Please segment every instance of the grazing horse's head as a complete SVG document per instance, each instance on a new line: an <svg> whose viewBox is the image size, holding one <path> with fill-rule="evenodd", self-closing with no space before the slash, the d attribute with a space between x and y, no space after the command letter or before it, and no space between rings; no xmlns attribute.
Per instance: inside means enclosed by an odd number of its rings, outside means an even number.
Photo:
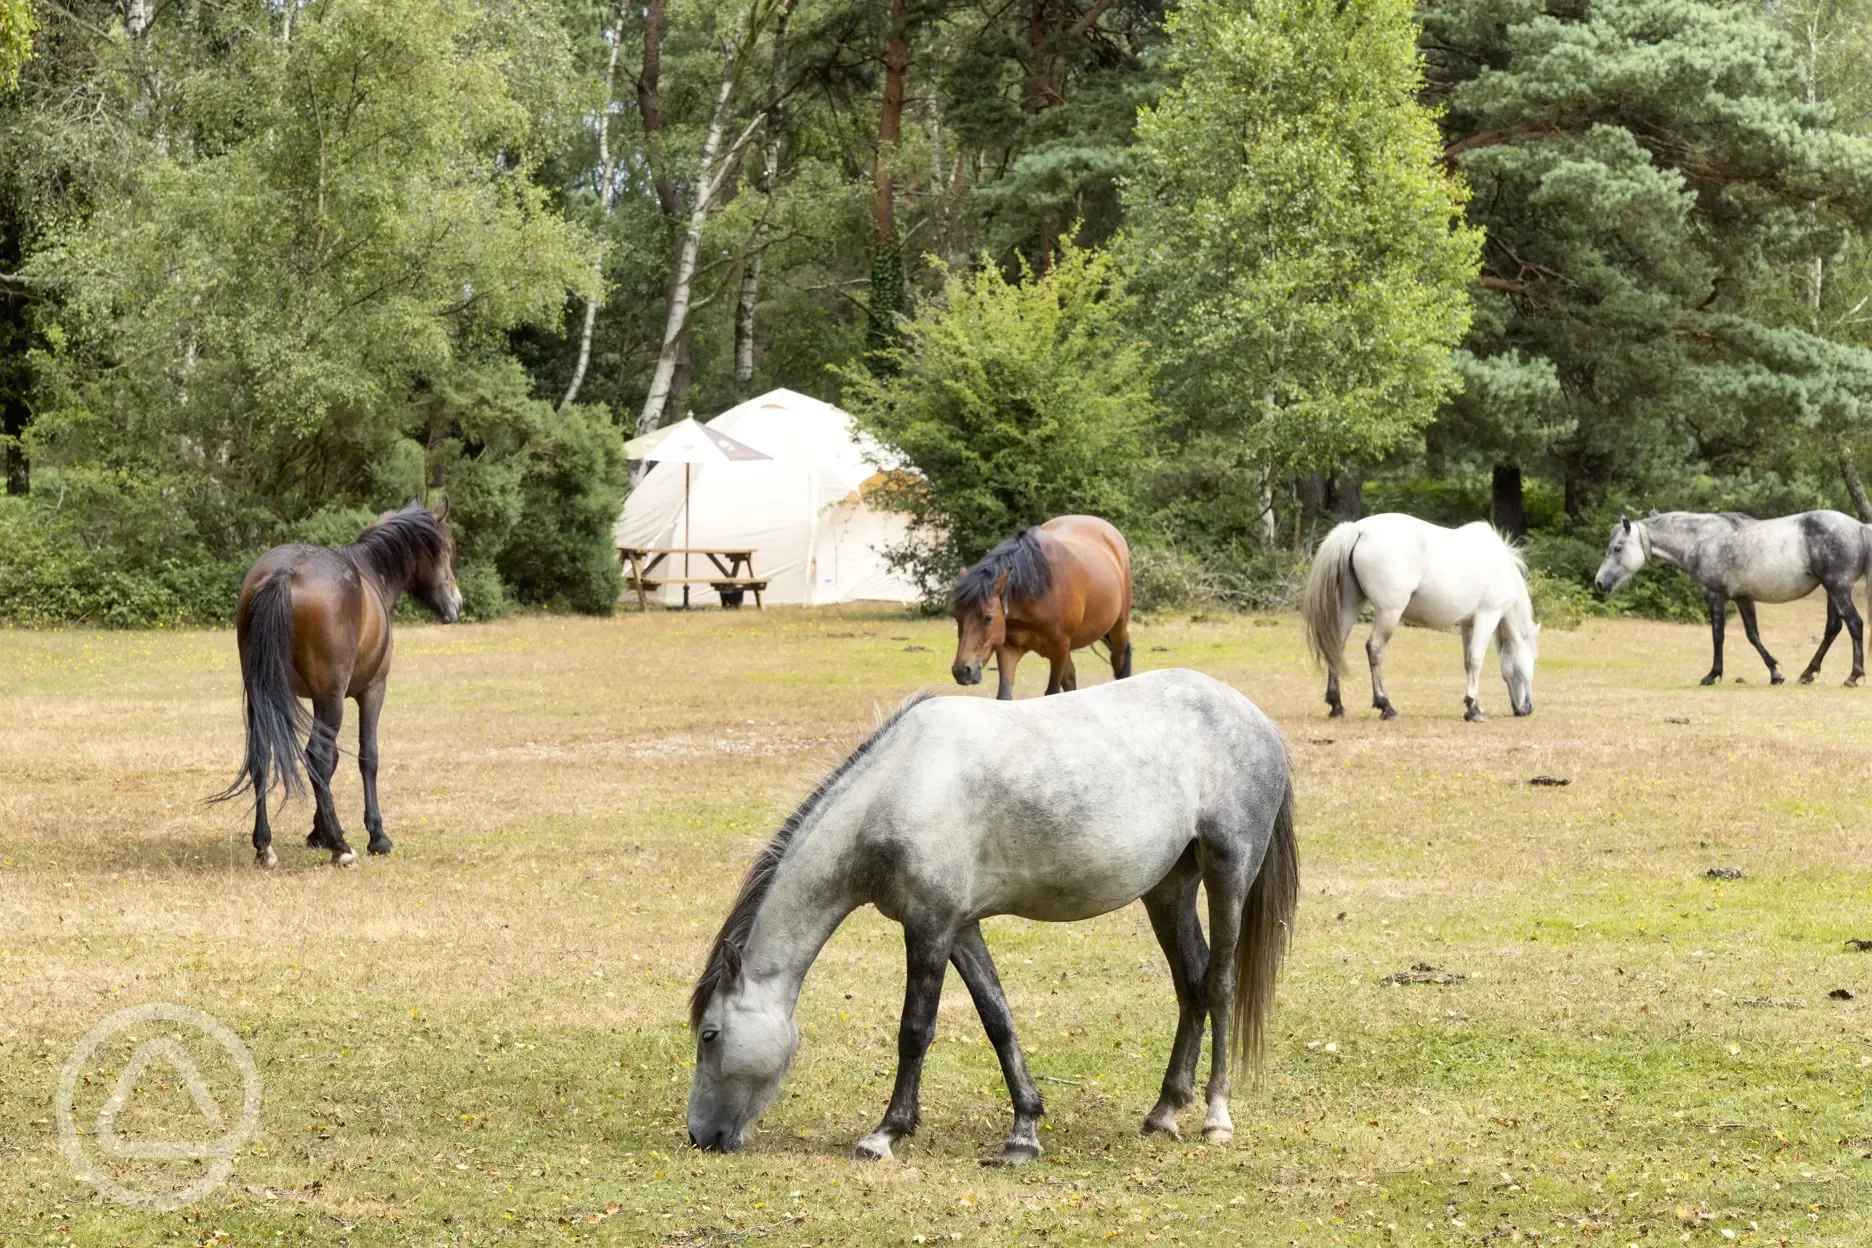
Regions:
<svg viewBox="0 0 1872 1248"><path fill-rule="evenodd" d="M1502 677L1507 687L1512 708L1516 716L1532 715L1533 709L1533 681L1537 657L1539 625L1529 625L1525 633L1505 629L1498 638L1498 650Z"/></svg>
<svg viewBox="0 0 1872 1248"><path fill-rule="evenodd" d="M1644 566L1649 554L1649 541L1642 522L1636 524L1622 514L1610 536L1604 559L1594 578L1594 587L1601 595L1612 593L1632 575Z"/></svg>
<svg viewBox="0 0 1872 1248"><path fill-rule="evenodd" d="M759 983L740 973L718 982L695 1022L696 1062L686 1117L692 1146L710 1151L733 1152L743 1147L749 1127L777 1097L781 1081L795 1057L799 1037L790 1002L779 982Z"/></svg>
<svg viewBox="0 0 1872 1248"><path fill-rule="evenodd" d="M985 659L1006 643L1010 601L1030 610L1043 603L1054 587L1054 574L1041 538L1043 530L1034 526L999 544L972 567L962 567L952 593L951 608L958 627L958 648L951 672L959 685L980 684Z"/></svg>
<svg viewBox="0 0 1872 1248"><path fill-rule="evenodd" d="M1011 573L1003 570L989 585L987 592L965 596L960 591L952 598L952 612L958 627L958 646L951 673L957 683L964 686L981 684L985 659L1005 642L1007 618L1006 592ZM958 591L969 580L969 568L963 567L959 575Z"/></svg>

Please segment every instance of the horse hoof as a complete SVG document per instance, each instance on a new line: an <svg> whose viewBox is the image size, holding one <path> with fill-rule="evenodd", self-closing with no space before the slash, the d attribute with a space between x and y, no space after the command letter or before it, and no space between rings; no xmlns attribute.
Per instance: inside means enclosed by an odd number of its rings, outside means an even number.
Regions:
<svg viewBox="0 0 1872 1248"><path fill-rule="evenodd" d="M1211 1144L1225 1144L1231 1142L1233 1137L1232 1127L1218 1126L1212 1127L1205 1127L1202 1134L1205 1142Z"/></svg>
<svg viewBox="0 0 1872 1248"><path fill-rule="evenodd" d="M1003 1146L1002 1151L996 1156L983 1159L981 1165L992 1167L1008 1167L1026 1164L1038 1159L1042 1151L1038 1144L1009 1142Z"/></svg>
<svg viewBox="0 0 1872 1248"><path fill-rule="evenodd" d="M1388 721L1398 717L1398 712L1392 707L1388 705L1381 709L1381 720Z"/></svg>
<svg viewBox="0 0 1872 1248"><path fill-rule="evenodd" d="M255 863L256 867L263 870L271 870L277 866L277 855L270 846L264 850L257 852Z"/></svg>
<svg viewBox="0 0 1872 1248"><path fill-rule="evenodd" d="M1719 674L1713 673L1703 678L1700 682L1701 685L1706 687L1715 685L1719 679Z"/></svg>
<svg viewBox="0 0 1872 1248"><path fill-rule="evenodd" d="M387 838L379 841L371 842L367 847L368 854L379 856L385 856L391 853L394 847L393 843Z"/></svg>
<svg viewBox="0 0 1872 1248"><path fill-rule="evenodd" d="M1472 706L1465 711L1464 718L1465 722L1479 723L1487 721L1487 717L1483 711L1478 707Z"/></svg>
<svg viewBox="0 0 1872 1248"><path fill-rule="evenodd" d="M332 852L332 866L343 868L354 866L357 861L357 856L354 851L347 850Z"/></svg>
<svg viewBox="0 0 1872 1248"><path fill-rule="evenodd" d="M1173 1117L1162 1119L1147 1117L1144 1121L1139 1133L1144 1136L1163 1135L1173 1139L1181 1139L1180 1128Z"/></svg>
<svg viewBox="0 0 1872 1248"><path fill-rule="evenodd" d="M1863 673L1854 673L1844 682L1844 686L1849 688L1858 687L1863 677Z"/></svg>
<svg viewBox="0 0 1872 1248"><path fill-rule="evenodd" d="M306 835L305 843L308 847L317 848L322 846L322 839L320 833L316 827Z"/></svg>
<svg viewBox="0 0 1872 1248"><path fill-rule="evenodd" d="M1813 684L1816 674L1814 671L1807 671L1802 673L1798 679L1798 683L1804 685ZM1850 685L1854 683L1850 678L1846 683Z"/></svg>
<svg viewBox="0 0 1872 1248"><path fill-rule="evenodd" d="M1346 713L1343 705L1332 705L1329 711L1329 718L1344 718Z"/></svg>
<svg viewBox="0 0 1872 1248"><path fill-rule="evenodd" d="M1771 673L1771 685L1777 686L1781 684L1785 683L1785 676L1781 673L1776 671Z"/></svg>
<svg viewBox="0 0 1872 1248"><path fill-rule="evenodd" d="M863 1138L854 1145L851 1155L853 1161L886 1161L894 1159L889 1139L876 1135Z"/></svg>

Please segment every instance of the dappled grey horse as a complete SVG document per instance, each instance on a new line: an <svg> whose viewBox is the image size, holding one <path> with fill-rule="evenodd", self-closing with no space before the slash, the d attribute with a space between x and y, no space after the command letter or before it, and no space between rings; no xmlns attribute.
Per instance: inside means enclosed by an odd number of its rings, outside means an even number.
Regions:
<svg viewBox="0 0 1872 1248"><path fill-rule="evenodd" d="M1142 899L1170 967L1180 1014L1160 1099L1144 1121L1143 1131L1178 1135L1177 1111L1192 1102L1206 1014L1214 1035L1203 1136L1214 1143L1230 1139L1230 1059L1257 1058L1297 899L1298 877L1289 760L1278 730L1247 698L1219 681L1191 671L1169 669L1043 700L1008 702L962 697L916 699L902 707L813 791L757 857L710 952L690 1003L697 1059L687 1112L691 1141L700 1148L734 1152L774 1097L797 1049L796 1003L807 971L843 918L867 902L904 927L907 971L895 1087L884 1119L854 1147L859 1159L889 1159L893 1142L918 1128L918 1088L948 963L959 971L998 1055L1013 1101L1014 1126L994 1162L1012 1165L1039 1157L1042 1100L1029 1074L979 921L1000 913L1056 923L1088 919ZM1195 903L1199 883L1208 895L1207 944Z"/></svg>
<svg viewBox="0 0 1872 1248"><path fill-rule="evenodd" d="M1761 522L1740 513L1666 512L1635 521L1622 516L1612 530L1604 559L1595 577L1595 589L1608 595L1654 557L1683 568L1702 590L1707 602L1713 639L1713 664L1701 684L1712 685L1722 676L1726 605L1734 599L1748 639L1769 668L1773 685L1785 680L1759 636L1755 602L1781 603L1803 597L1817 586L1825 586L1828 606L1825 634L1799 682L1810 684L1844 623L1853 644L1853 666L1845 685L1856 686L1864 676L1862 622L1850 595L1854 584L1866 571L1872 552L1872 538L1866 525L1838 511L1818 510Z"/></svg>

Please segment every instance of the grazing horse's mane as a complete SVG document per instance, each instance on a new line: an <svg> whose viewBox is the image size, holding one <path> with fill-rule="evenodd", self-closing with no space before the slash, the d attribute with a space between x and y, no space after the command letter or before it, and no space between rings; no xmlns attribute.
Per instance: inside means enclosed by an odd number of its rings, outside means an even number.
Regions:
<svg viewBox="0 0 1872 1248"><path fill-rule="evenodd" d="M1747 513L1736 511L1727 511L1715 513L1702 513L1679 511L1654 512L1644 518L1645 523L1669 519L1673 517L1712 518L1726 521L1734 529L1739 529L1746 525L1756 523L1756 518Z"/></svg>
<svg viewBox="0 0 1872 1248"><path fill-rule="evenodd" d="M910 711L933 696L925 691L910 698L888 717L809 793L757 855L744 880L736 900L715 939L690 997L690 1021L692 1029L699 1028L701 1017L718 985L738 977L741 959L755 919L771 887L775 875L797 834L830 793Z"/></svg>
<svg viewBox="0 0 1872 1248"><path fill-rule="evenodd" d="M1001 543L961 575L952 593L952 609L969 609L987 600L994 592L996 582L1004 572L1008 574L1007 593L1009 597L1032 601L1045 596L1052 587L1052 573L1039 540L1040 529L1036 525Z"/></svg>
<svg viewBox="0 0 1872 1248"><path fill-rule="evenodd" d="M405 580L418 567L433 564L440 558L449 540L448 533L426 506L416 503L389 514L370 527L347 550L385 579Z"/></svg>

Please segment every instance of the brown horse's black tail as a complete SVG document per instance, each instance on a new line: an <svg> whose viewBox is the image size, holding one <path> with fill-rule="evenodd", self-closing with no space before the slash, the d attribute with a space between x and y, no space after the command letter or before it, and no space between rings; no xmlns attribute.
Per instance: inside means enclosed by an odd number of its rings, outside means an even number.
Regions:
<svg viewBox="0 0 1872 1248"><path fill-rule="evenodd" d="M1291 939L1299 886L1297 843L1294 827L1292 786L1290 781L1276 815L1264 858L1244 904L1235 957L1237 978L1233 1025L1236 1066L1260 1065L1264 1044L1266 1023L1274 1003L1276 982Z"/></svg>
<svg viewBox="0 0 1872 1248"><path fill-rule="evenodd" d="M277 779L289 797L303 794L305 787L302 736L309 718L292 689L293 615L291 571L282 569L265 580L244 603L238 622L246 727L246 755L236 781L212 800L225 801L251 789L257 801L265 801L271 782Z"/></svg>

